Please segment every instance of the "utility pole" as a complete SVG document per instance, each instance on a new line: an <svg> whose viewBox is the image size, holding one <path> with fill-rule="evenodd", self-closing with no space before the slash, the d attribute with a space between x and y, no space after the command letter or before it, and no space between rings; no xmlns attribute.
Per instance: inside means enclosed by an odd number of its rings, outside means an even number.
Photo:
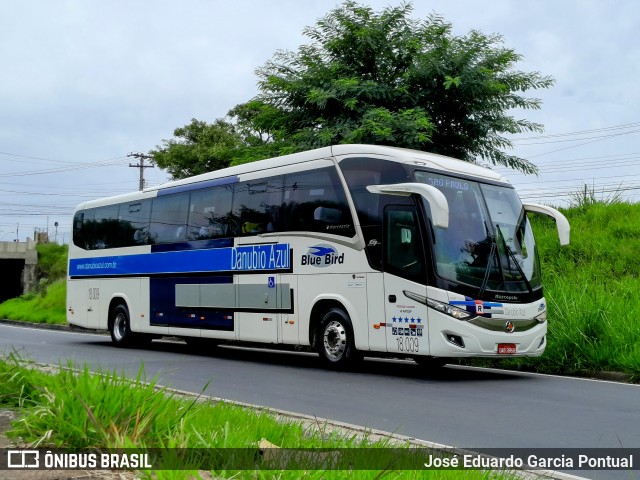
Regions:
<svg viewBox="0 0 640 480"><path fill-rule="evenodd" d="M141 192L144 188L145 181L144 180L144 172L143 174L145 168L154 168L153 165L144 165L144 159L151 159L154 157L140 153L130 153L126 156L138 158L140 163L136 164L129 164L129 167L139 168L139 189Z"/></svg>

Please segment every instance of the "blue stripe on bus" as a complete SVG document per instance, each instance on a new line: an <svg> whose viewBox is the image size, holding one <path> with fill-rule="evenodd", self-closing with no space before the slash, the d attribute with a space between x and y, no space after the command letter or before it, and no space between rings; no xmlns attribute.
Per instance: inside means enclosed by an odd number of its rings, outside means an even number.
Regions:
<svg viewBox="0 0 640 480"><path fill-rule="evenodd" d="M78 259L71 259L69 263L69 277L118 276L224 272L279 271L291 271L291 250L289 244L275 244L251 245L227 248L163 252Z"/></svg>
<svg viewBox="0 0 640 480"><path fill-rule="evenodd" d="M169 195L188 191L197 190L205 188L236 183L239 181L237 175L223 178L193 183L166 188L158 190L157 196Z"/></svg>

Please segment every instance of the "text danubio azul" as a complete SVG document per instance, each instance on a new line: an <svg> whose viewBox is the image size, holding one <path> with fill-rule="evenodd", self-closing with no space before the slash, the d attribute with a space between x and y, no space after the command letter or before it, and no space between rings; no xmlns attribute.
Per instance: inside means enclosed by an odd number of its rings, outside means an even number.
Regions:
<svg viewBox="0 0 640 480"><path fill-rule="evenodd" d="M277 270L288 269L290 261L289 244L271 244L269 245L255 245L239 247L233 247L231 253L231 270L238 271L265 270Z"/></svg>

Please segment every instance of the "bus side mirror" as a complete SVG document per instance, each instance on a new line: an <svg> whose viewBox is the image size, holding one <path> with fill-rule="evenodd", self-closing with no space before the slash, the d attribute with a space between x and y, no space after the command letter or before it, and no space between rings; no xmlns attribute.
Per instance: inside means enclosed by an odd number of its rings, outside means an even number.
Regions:
<svg viewBox="0 0 640 480"><path fill-rule="evenodd" d="M551 217L555 220L561 245L568 245L570 242L570 224L564 215L556 209L545 205L535 204L523 204L525 211L535 213L546 215Z"/></svg>
<svg viewBox="0 0 640 480"><path fill-rule="evenodd" d="M431 210L433 225L440 228L448 228L449 220L449 209L447 200L443 193L436 188L432 186L420 183L401 183L403 184L381 185L370 185L365 188L371 193L405 196L409 196L413 194L418 194L426 201Z"/></svg>

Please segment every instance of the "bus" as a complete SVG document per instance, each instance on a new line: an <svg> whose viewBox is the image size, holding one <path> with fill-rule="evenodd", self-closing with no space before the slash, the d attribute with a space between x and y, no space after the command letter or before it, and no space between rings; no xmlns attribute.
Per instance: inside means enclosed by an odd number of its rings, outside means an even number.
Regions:
<svg viewBox="0 0 640 480"><path fill-rule="evenodd" d="M82 203L74 212L72 241L69 247L67 317L70 325L109 331L115 346L133 346L161 337L177 337L202 349L212 348L221 343L255 344L315 350L327 366L341 368L364 356L411 358L423 366L442 365L452 358L473 357L507 358L542 355L547 343L547 305L543 296L540 261L527 212L541 213L555 219L561 245L569 243L569 225L563 214L546 205L522 204L513 186L494 170L444 156L394 147L366 145L338 145L236 166L172 182L138 192Z"/></svg>

